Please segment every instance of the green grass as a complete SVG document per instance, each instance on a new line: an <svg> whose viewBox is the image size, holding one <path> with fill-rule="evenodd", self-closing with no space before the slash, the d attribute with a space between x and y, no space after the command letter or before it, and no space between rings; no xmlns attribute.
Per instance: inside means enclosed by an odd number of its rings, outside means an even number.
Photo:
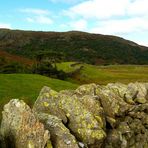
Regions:
<svg viewBox="0 0 148 148"><path fill-rule="evenodd" d="M0 112L2 111L3 107L3 105L7 103L10 99L15 98L23 99L24 100L30 105L32 105L37 98L42 87L44 86L48 86L57 91L65 89L75 89L78 85L67 82L61 80L53 79L43 76L38 75L26 74L0 74Z"/></svg>
<svg viewBox="0 0 148 148"><path fill-rule="evenodd" d="M75 62L60 62L62 63L57 63L56 66L59 67L57 68L66 72L71 72L75 70L81 66L79 64L72 67L71 64L75 64Z"/></svg>
<svg viewBox="0 0 148 148"><path fill-rule="evenodd" d="M58 69L62 69L66 72L74 71L76 69L81 66L84 66L80 73L76 75L73 79L68 81L74 81L81 84L86 83L94 83L92 82L99 84L105 84L113 82L118 82L127 83L132 82L139 81L143 82L148 81L148 66L136 65L119 65L101 66L95 66L87 64L80 64L75 66L77 67L71 67L69 66L73 63L69 62L71 63L66 62L66 63L57 64L58 68ZM70 70L69 68L70 67Z"/></svg>

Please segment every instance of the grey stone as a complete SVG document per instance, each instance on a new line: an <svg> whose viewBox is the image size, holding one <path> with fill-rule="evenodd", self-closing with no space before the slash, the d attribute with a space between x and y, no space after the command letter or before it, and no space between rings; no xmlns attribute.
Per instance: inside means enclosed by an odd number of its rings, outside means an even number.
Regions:
<svg viewBox="0 0 148 148"><path fill-rule="evenodd" d="M15 99L14 99L4 106L4 110L2 113L1 133L3 138L4 139L7 146L9 145L9 146L17 148L44 148L46 144L49 139L49 133L48 131L44 129L44 125L38 121L38 120L33 113L29 106L24 103L24 101Z"/></svg>

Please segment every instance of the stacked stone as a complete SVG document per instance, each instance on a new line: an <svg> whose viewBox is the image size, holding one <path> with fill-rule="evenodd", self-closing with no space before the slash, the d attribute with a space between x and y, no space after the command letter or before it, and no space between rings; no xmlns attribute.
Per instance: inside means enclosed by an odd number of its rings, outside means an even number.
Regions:
<svg viewBox="0 0 148 148"><path fill-rule="evenodd" d="M4 107L1 129L0 141L3 146L8 147L8 143L15 147L28 148L44 148L42 147L69 148L87 147L90 148L148 148L148 83L131 83L127 85L119 83L111 83L105 86L102 86L94 84L83 85L75 90L65 90L57 92L47 87L43 88L32 109L22 101L16 100L17 99L12 100L6 105Z"/></svg>

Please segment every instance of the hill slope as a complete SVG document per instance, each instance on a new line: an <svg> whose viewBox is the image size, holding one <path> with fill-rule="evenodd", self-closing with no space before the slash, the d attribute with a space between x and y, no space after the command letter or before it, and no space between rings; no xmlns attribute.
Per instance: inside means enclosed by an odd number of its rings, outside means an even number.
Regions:
<svg viewBox="0 0 148 148"><path fill-rule="evenodd" d="M141 46L133 42L117 37L97 34L93 34L82 32L70 31L72 32L40 32L26 31L12 30L4 29L0 29L0 50L5 50L11 53L25 56L26 57L33 58L35 54L41 51L51 51L63 53L65 61L79 61L91 64L117 64L115 63L124 64L148 64L148 47Z"/></svg>

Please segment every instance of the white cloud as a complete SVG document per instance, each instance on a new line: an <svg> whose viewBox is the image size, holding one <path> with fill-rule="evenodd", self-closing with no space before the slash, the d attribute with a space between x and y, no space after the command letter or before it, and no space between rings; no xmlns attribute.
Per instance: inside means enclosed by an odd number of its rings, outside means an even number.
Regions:
<svg viewBox="0 0 148 148"><path fill-rule="evenodd" d="M79 20L77 21L73 21L69 23L70 27L74 30L86 30L87 28L87 21L83 20Z"/></svg>
<svg viewBox="0 0 148 148"><path fill-rule="evenodd" d="M0 24L0 28L4 28L11 29L11 24L1 23Z"/></svg>
<svg viewBox="0 0 148 148"><path fill-rule="evenodd" d="M97 24L99 25L95 25L97 26L91 29L90 30L90 31L95 33L112 34L126 34L135 32L139 33L138 32L148 31L148 20L147 18L143 18L138 17L134 18L127 19L121 20L123 19L118 20L114 20L102 21Z"/></svg>
<svg viewBox="0 0 148 148"><path fill-rule="evenodd" d="M148 16L148 1L146 0L136 0L132 2L131 2L127 9L127 13L130 15L135 15L135 16L139 15L144 16Z"/></svg>
<svg viewBox="0 0 148 148"><path fill-rule="evenodd" d="M24 8L26 9L20 9L20 12L33 14L40 15L48 15L50 12L48 10L40 9L28 8Z"/></svg>
<svg viewBox="0 0 148 148"><path fill-rule="evenodd" d="M31 23L35 23L44 24L48 24L49 25L53 23L53 21L49 18L46 16L36 16L34 17L30 18L32 17L27 17L26 20Z"/></svg>
<svg viewBox="0 0 148 148"><path fill-rule="evenodd" d="M53 23L53 21L49 16L50 12L48 10L40 9L28 8L24 8L26 9L20 9L20 12L25 13L26 13L30 16L26 18L27 22L32 23L44 24L49 25Z"/></svg>
<svg viewBox="0 0 148 148"><path fill-rule="evenodd" d="M81 17L86 18L105 19L117 16L132 16L136 15L148 16L148 1L146 0L87 0L85 1L80 3L72 7L65 11L66 14L72 17Z"/></svg>
<svg viewBox="0 0 148 148"><path fill-rule="evenodd" d="M129 0L88 0L72 7L67 11L66 10L67 15L72 16L80 16L84 18L94 18L101 19L108 18L114 16L120 16L124 15L127 7L129 3Z"/></svg>

